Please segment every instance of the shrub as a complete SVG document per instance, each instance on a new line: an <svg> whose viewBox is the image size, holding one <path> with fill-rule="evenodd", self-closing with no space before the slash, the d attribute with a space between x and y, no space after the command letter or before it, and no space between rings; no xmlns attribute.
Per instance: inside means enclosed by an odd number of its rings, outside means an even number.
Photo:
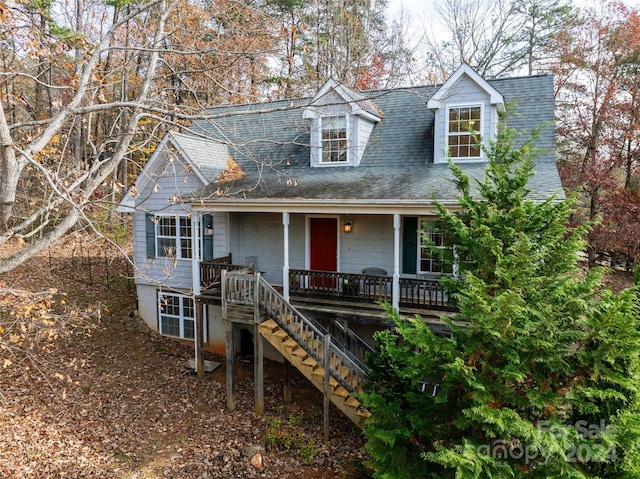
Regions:
<svg viewBox="0 0 640 479"><path fill-rule="evenodd" d="M462 272L446 281L449 292L454 295L461 310L455 320L444 318L452 332L451 337L437 337L421 318L403 319L389 308L396 329L377 333L377 351L370 357L371 381L363 397L371 415L364 430L375 478L575 477L639 477L639 379L640 338L635 288L616 295L602 289L602 270L581 271L576 264L577 253L583 246L584 229L570 230L567 226L571 203L551 198L540 203L527 199L527 184L532 175L535 152L530 141L518 148L513 147L514 132L502 129L486 151L488 161L484 179L473 184L457 165L451 165L463 211L454 214L437 204L442 225L454 244Z"/></svg>

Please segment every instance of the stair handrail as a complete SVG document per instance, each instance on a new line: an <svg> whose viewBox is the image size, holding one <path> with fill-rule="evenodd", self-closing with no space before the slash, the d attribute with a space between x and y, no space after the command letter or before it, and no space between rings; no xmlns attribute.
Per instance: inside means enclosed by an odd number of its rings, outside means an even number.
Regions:
<svg viewBox="0 0 640 479"><path fill-rule="evenodd" d="M329 371L332 377L348 391L352 393L360 391L362 385L368 377L369 368L343 345L331 339L329 346L330 356L325 359L324 349L325 337L329 332L322 325L312 318L308 318L300 312L292 305L268 282L259 276L259 299L260 308L283 329L316 361ZM348 366L350 374L345 378L340 370L342 366ZM275 298L277 302L277 311L272 303L268 298ZM292 322L287 322L282 319L286 315L291 315ZM310 339L317 341L315 347Z"/></svg>
<svg viewBox="0 0 640 479"><path fill-rule="evenodd" d="M346 326L341 321L334 319L329 319L330 323L340 331L340 334L344 335L347 339L352 341L363 353L361 358L354 349L350 348L348 344L347 344L330 331L330 333L349 352L362 362L365 362L365 355L374 351L374 348L372 347L363 339L352 330Z"/></svg>

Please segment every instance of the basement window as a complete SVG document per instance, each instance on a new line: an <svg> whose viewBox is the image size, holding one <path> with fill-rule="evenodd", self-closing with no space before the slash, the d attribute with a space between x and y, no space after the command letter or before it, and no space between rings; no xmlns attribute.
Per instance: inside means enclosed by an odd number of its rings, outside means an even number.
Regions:
<svg viewBox="0 0 640 479"><path fill-rule="evenodd" d="M195 337L195 303L193 298L183 294L171 293L159 293L158 298L159 329L161 334L179 338L193 340Z"/></svg>

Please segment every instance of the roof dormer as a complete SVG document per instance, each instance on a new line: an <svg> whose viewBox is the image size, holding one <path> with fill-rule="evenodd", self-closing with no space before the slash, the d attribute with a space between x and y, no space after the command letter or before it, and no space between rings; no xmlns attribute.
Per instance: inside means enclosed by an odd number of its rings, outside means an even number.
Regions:
<svg viewBox="0 0 640 479"><path fill-rule="evenodd" d="M348 166L358 166L367 143L370 134L375 124L381 121L382 116L373 102L366 97L340 84L331 78L326 83L303 111L303 118L311 120L310 135L310 166L315 167Z"/></svg>
<svg viewBox="0 0 640 479"><path fill-rule="evenodd" d="M478 141L484 145L495 136L497 130L498 114L504 111L504 97L474 70L464 62L444 83L431 98L427 103L428 108L434 111L435 116L434 131L434 163L446 162L448 157L457 162L468 161L482 161L486 159Z"/></svg>

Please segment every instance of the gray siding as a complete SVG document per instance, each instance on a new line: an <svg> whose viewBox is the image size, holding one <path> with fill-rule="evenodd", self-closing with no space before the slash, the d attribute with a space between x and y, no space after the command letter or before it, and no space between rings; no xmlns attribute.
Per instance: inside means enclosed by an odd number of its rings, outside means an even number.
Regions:
<svg viewBox="0 0 640 479"><path fill-rule="evenodd" d="M146 172L147 180L135 200L137 209L149 212L161 212L167 214L185 212L187 205L174 203L174 198L179 198L204 186L202 182L193 172L189 166L176 154L164 149L150 170Z"/></svg>
<svg viewBox="0 0 640 479"><path fill-rule="evenodd" d="M216 213L213 217L213 226L214 230L213 247L214 252L213 254L214 258L226 256L230 251L228 223L229 225L229 215L226 213Z"/></svg>
<svg viewBox="0 0 640 479"><path fill-rule="evenodd" d="M393 253L394 249L393 226L393 216L350 215L342 218L341 225L345 221L351 221L353 225L353 231L347 234L340 230L340 240L341 244L340 253L341 257L339 263L342 272L359 273L366 267L380 267L386 270L390 276L393 272Z"/></svg>
<svg viewBox="0 0 640 479"><path fill-rule="evenodd" d="M234 263L241 264L245 262L247 256L258 256L259 269L265 274L265 279L275 284L282 284L282 267L284 259L284 249L282 215L274 213L238 213L230 215L231 249Z"/></svg>
<svg viewBox="0 0 640 479"><path fill-rule="evenodd" d="M358 166L361 160L370 136L375 124L363 118L357 118L356 122L358 127L354 129L354 136L352 140L353 144L353 152L355 156L355 165Z"/></svg>
<svg viewBox="0 0 640 479"><path fill-rule="evenodd" d="M146 226L145 217L146 213L169 215L190 215L190 206L174 202L174 199L202 187L203 183L179 157L165 148L156 160L152 168L147 172L148 180L144 185L136 198L136 211L133 215L133 226L134 256L136 267L136 283L143 284L154 284L169 288L191 289L192 285L192 259L181 259L175 260L163 257L147 258L146 249Z"/></svg>
<svg viewBox="0 0 640 479"><path fill-rule="evenodd" d="M306 215L300 214L295 215L291 215L289 229L289 252L290 268L301 269L305 269L306 267L305 247L306 221Z"/></svg>
<svg viewBox="0 0 640 479"><path fill-rule="evenodd" d="M146 228L145 213L137 211L133 214L134 259L136 267L135 278L136 283L143 284L153 284L171 288L185 288L190 289L192 284L191 259L179 259L175 261L170 258L159 257L153 258L147 258L146 249Z"/></svg>

